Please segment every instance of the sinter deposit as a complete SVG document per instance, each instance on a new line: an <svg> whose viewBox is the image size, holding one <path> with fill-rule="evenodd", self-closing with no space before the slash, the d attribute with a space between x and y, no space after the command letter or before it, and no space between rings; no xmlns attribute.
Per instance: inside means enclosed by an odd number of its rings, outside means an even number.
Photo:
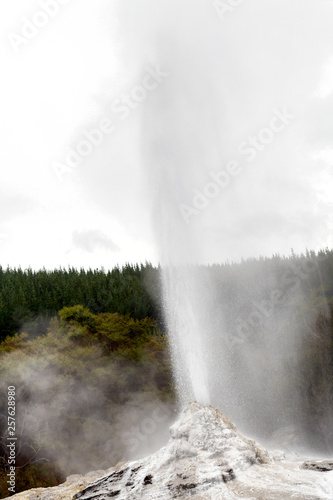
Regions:
<svg viewBox="0 0 333 500"><path fill-rule="evenodd" d="M177 421L170 429L171 437L166 446L152 455L138 461L125 463L121 467L106 474L88 486L78 479L74 487L61 491L61 487L31 490L14 496L13 499L36 500L76 499L85 500L106 500L111 498L132 500L143 499L149 500L183 498L233 500L242 498L248 500L306 500L333 499L333 479L332 462L327 461L321 466L310 461L287 461L281 453L269 453L253 441L243 436L235 427L230 420L213 407L205 407L195 402L187 405Z"/></svg>

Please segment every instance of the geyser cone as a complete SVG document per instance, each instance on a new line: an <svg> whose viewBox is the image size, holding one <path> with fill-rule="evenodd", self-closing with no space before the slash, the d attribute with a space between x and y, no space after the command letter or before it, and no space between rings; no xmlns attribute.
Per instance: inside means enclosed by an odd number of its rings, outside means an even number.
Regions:
<svg viewBox="0 0 333 500"><path fill-rule="evenodd" d="M118 471L100 480L82 492L78 493L74 498L101 500L109 497L137 499L142 498L152 499L161 498L167 499L185 496L189 490L193 493L204 493L213 487L218 494L227 493L226 483L235 479L239 471L244 470L256 463L269 463L269 459L265 450L261 448L253 441L246 438L240 434L230 420L215 408L203 406L193 401L187 405L176 422L170 429L171 437L167 445L155 454L140 461L129 463L124 466Z"/></svg>
<svg viewBox="0 0 333 500"><path fill-rule="evenodd" d="M281 454L272 457L252 440L245 437L239 432L230 420L214 407L205 407L193 401L187 405L176 422L170 429L171 437L166 446L156 453L141 460L124 464L121 468L103 477L90 486L74 495L74 499L89 500L104 500L109 497L119 500L157 500L170 500L174 498L192 498L203 500L237 500L241 498L256 499L284 500L288 498L294 498L298 500L323 499L333 498L333 479L323 473L300 469L301 463L286 462Z"/></svg>

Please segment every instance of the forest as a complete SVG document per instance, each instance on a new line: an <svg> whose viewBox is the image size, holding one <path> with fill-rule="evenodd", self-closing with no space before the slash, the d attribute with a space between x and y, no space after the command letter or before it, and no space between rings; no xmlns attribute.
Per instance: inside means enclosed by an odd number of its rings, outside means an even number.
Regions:
<svg viewBox="0 0 333 500"><path fill-rule="evenodd" d="M153 318L161 322L160 289L160 275L158 269L146 263L146 265L127 265L121 269L117 267L111 271L97 270L77 270L73 268L48 271L44 269L39 271L16 269L4 269L0 267L0 341L22 330L22 328L32 336L45 333L50 319L62 308L79 304L89 308L92 313L108 312L129 315L134 319Z"/></svg>
<svg viewBox="0 0 333 500"><path fill-rule="evenodd" d="M17 457L17 492L33 487L56 485L71 474L103 469L150 451L150 447L156 446L156 435L165 433L175 414L176 400L168 341L163 311L161 269L148 263L144 265L129 265L109 271L76 269L42 270L0 269L0 498L7 497L8 451L6 447L7 430L7 386L16 386L18 452ZM245 338L255 347L263 341L264 335L282 336L297 329L299 341L299 356L294 363L286 363L285 385L292 381L301 388L304 417L301 424L308 445L325 453L333 452L333 250L326 249L319 252L307 251L301 255L262 257L242 261L194 267L192 271L200 273L202 281L213 288L215 300L209 307L221 335L221 349L226 344L237 353ZM140 423L153 421L153 431L144 431ZM157 410L164 418L154 418ZM136 424L141 432L134 430Z"/></svg>

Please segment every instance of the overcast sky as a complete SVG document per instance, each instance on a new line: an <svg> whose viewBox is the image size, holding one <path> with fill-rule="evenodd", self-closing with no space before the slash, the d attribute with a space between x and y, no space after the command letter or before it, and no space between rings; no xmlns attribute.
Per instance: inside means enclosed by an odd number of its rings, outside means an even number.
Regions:
<svg viewBox="0 0 333 500"><path fill-rule="evenodd" d="M0 193L0 262L2 266L41 267L76 266L109 268L118 263L154 261L190 256L202 261L218 261L262 254L283 253L332 246L333 140L333 2L326 0L254 0L214 2L207 0L2 0L0 4L0 51L2 74L0 82L0 155L2 171ZM223 185L221 171L228 172L229 180Z"/></svg>

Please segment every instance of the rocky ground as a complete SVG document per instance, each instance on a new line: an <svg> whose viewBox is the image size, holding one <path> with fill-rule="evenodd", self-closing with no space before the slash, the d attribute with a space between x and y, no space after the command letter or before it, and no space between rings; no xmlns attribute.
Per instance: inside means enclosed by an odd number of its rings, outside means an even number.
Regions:
<svg viewBox="0 0 333 500"><path fill-rule="evenodd" d="M213 407L204 407L196 403L190 403L184 410L175 424L170 428L171 438L165 447L152 455L138 461L126 463L108 471L97 471L84 476L71 476L64 484L54 488L30 490L10 497L16 500L77 500L106 500L112 498L134 500L142 499L153 500L162 499L189 498L205 500L288 500L333 500L333 462L294 461L286 460L283 454L277 452L270 454L256 443L240 434L230 420Z"/></svg>

